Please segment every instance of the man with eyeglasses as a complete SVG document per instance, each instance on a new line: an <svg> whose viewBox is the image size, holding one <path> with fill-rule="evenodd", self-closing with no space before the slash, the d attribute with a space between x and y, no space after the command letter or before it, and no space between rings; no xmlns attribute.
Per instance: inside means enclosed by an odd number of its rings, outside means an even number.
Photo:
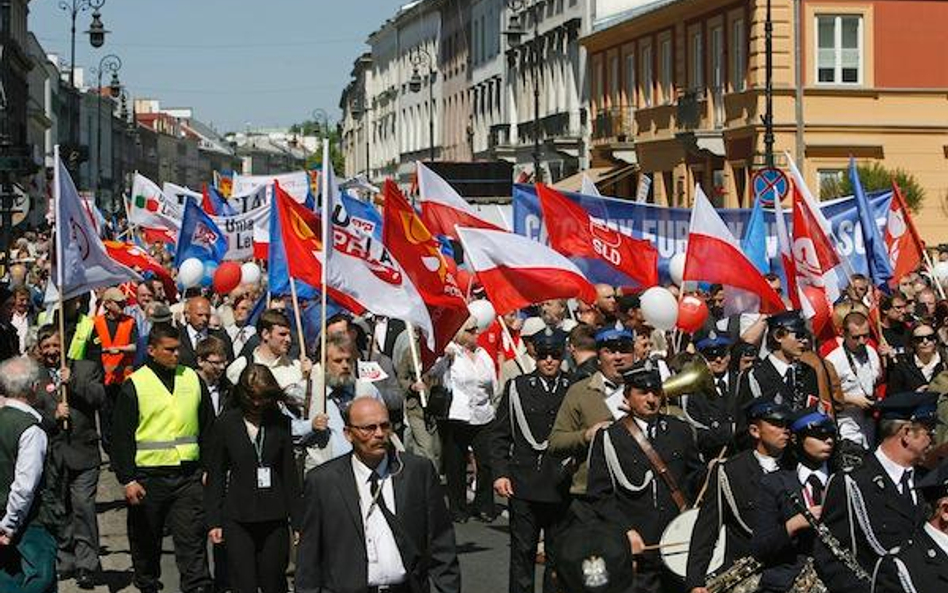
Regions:
<svg viewBox="0 0 948 593"><path fill-rule="evenodd" d="M869 411L875 400L874 392L877 384L881 381L883 373L879 355L875 348L868 343L871 337L868 318L861 312L853 311L845 316L842 324L844 333L842 343L824 358L835 367L840 379L843 396L842 408L837 415L840 439L845 442L840 444L841 448L851 449L850 442L865 450L871 449L875 442L874 421Z"/></svg>
<svg viewBox="0 0 948 593"><path fill-rule="evenodd" d="M631 331L608 328L600 331L595 335L600 369L587 379L574 384L569 389L558 411L549 440L549 453L582 460L573 476L570 493L575 496L583 496L586 490L587 467L585 462L587 450L597 431L625 415L624 402L623 372L631 368L634 361L634 339Z"/></svg>
<svg viewBox="0 0 948 593"><path fill-rule="evenodd" d="M320 466L307 475L304 502L304 512L296 565L296 592L303 593L356 591L372 593L413 593L430 590L442 593L460 593L461 586L454 534L438 475L430 460L407 453L398 453L391 445L391 423L384 403L371 397L356 398L344 413L346 439L352 444L352 451Z"/></svg>
<svg viewBox="0 0 948 593"><path fill-rule="evenodd" d="M920 464L931 447L936 418L936 395L922 392L903 392L889 395L874 406L880 417L878 425L879 445L873 453L866 455L862 465L854 470L835 474L829 482L824 497L822 521L844 549L853 550L858 563L867 573L872 574L879 560L909 537L924 518L923 502L916 491L916 465ZM815 565L821 579L832 593L865 593L870 584L862 581L819 540L815 548Z"/></svg>
<svg viewBox="0 0 948 593"><path fill-rule="evenodd" d="M809 332L799 310L792 310L767 317L766 346L770 353L757 365L742 375L739 387L738 404L742 407L752 400L760 397L764 394L773 394L775 401L789 406L794 412L814 404L819 399L819 387L816 371L800 360L809 339ZM736 433L741 444L747 445L746 430L743 419L739 418Z"/></svg>
<svg viewBox="0 0 948 593"><path fill-rule="evenodd" d="M494 492L508 500L511 544L509 586L510 593L534 593L535 560L541 529L544 534L545 545L550 549L555 546L556 536L555 524L563 517L569 502L566 460L547 453L549 435L558 410L570 384L569 379L560 369L564 354L564 342L559 335L542 333L533 339L536 370L508 381L496 414L491 433L491 456L495 475ZM557 590L552 581L552 559L550 555L544 569L543 592L552 593Z"/></svg>
<svg viewBox="0 0 948 593"><path fill-rule="evenodd" d="M880 346L880 353L893 358L906 352L910 345L910 332L906 320L907 307L905 298L897 293L883 298L880 302L881 319L880 323L886 346Z"/></svg>

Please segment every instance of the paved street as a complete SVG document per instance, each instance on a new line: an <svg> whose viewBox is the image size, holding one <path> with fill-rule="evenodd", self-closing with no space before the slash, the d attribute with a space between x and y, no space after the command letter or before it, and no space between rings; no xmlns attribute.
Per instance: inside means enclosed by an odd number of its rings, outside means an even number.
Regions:
<svg viewBox="0 0 948 593"><path fill-rule="evenodd" d="M498 518L493 524L487 525L474 521L457 526L456 533L458 549L462 572L463 590L467 593L501 593L507 589L508 536L506 519ZM126 535L126 513L121 491L112 473L103 470L99 486L98 507L102 552L101 562L104 573L104 584L96 588L95 593L126 591L130 593L137 591L131 584L132 575L128 541ZM178 574L174 563L173 548L170 538L166 538L162 563L164 593L178 593ZM60 583L60 593L78 593L82 591L72 580Z"/></svg>

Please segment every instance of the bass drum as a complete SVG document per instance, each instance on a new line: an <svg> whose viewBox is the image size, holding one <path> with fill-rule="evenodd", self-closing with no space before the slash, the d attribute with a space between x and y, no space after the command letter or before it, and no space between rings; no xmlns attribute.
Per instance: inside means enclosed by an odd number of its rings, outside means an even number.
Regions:
<svg viewBox="0 0 948 593"><path fill-rule="evenodd" d="M675 518L665 529L660 540L660 550L662 561L668 570L682 579L686 578L690 541L698 516L698 509L688 509ZM724 562L725 544L725 529L723 524L720 529L715 547L707 571L710 574L720 569Z"/></svg>

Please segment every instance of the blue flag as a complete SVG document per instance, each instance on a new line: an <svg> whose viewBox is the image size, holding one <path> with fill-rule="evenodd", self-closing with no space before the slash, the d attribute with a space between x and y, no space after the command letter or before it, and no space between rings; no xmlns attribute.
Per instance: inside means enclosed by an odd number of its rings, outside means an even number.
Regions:
<svg viewBox="0 0 948 593"><path fill-rule="evenodd" d="M204 262L210 260L218 263L223 260L228 248L227 238L214 222L209 215L202 210L194 200L187 200L182 218L175 259L176 268L186 259L194 257Z"/></svg>
<svg viewBox="0 0 948 593"><path fill-rule="evenodd" d="M340 200L347 213L352 220L352 224L367 235L371 235L378 242L382 243L382 217L373 205L351 196L344 191L340 193Z"/></svg>
<svg viewBox="0 0 948 593"><path fill-rule="evenodd" d="M888 281L892 278L893 274L886 246L873 215L873 210L870 205L859 178L855 161L851 156L849 172L864 243L868 273L871 283L888 293Z"/></svg>
<svg viewBox="0 0 948 593"><path fill-rule="evenodd" d="M770 264L767 255L767 229L765 221L762 200L757 198L754 203L741 243L741 249L760 272L765 275L770 272Z"/></svg>

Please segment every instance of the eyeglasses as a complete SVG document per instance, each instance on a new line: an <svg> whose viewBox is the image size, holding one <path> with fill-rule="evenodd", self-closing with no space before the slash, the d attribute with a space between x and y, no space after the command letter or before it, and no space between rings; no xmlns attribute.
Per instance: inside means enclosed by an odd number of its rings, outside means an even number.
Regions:
<svg viewBox="0 0 948 593"><path fill-rule="evenodd" d="M824 441L832 438L836 438L836 434L835 430L819 429L813 429L804 432L802 436L813 438Z"/></svg>
<svg viewBox="0 0 948 593"><path fill-rule="evenodd" d="M602 345L601 348L608 350L612 352L617 353L627 354L633 352L634 349L633 344L626 342L609 342Z"/></svg>
<svg viewBox="0 0 948 593"><path fill-rule="evenodd" d="M391 430L391 422L383 422L378 424L356 425L348 425L349 428L357 431L366 436L375 434L380 429L384 434Z"/></svg>
<svg viewBox="0 0 948 593"><path fill-rule="evenodd" d="M716 360L728 356L728 351L725 347L721 349L708 349L703 352L703 354L708 361Z"/></svg>
<svg viewBox="0 0 948 593"><path fill-rule="evenodd" d="M563 350L538 350L536 353L536 359L540 361L548 359L560 360L563 356Z"/></svg>
<svg viewBox="0 0 948 593"><path fill-rule="evenodd" d="M227 360L221 359L216 359L206 358L208 359L204 359L204 362L211 365L218 366L222 366L226 365Z"/></svg>
<svg viewBox="0 0 948 593"><path fill-rule="evenodd" d="M918 335L912 336L912 341L916 343L931 342L935 341L935 334L927 334L925 335Z"/></svg>
<svg viewBox="0 0 948 593"><path fill-rule="evenodd" d="M478 332L476 327L470 327L468 328L464 328L464 332L473 334Z"/></svg>
<svg viewBox="0 0 948 593"><path fill-rule="evenodd" d="M857 341L866 341L870 339L870 333L866 332L868 333L860 334L856 334L850 335L850 338Z"/></svg>

